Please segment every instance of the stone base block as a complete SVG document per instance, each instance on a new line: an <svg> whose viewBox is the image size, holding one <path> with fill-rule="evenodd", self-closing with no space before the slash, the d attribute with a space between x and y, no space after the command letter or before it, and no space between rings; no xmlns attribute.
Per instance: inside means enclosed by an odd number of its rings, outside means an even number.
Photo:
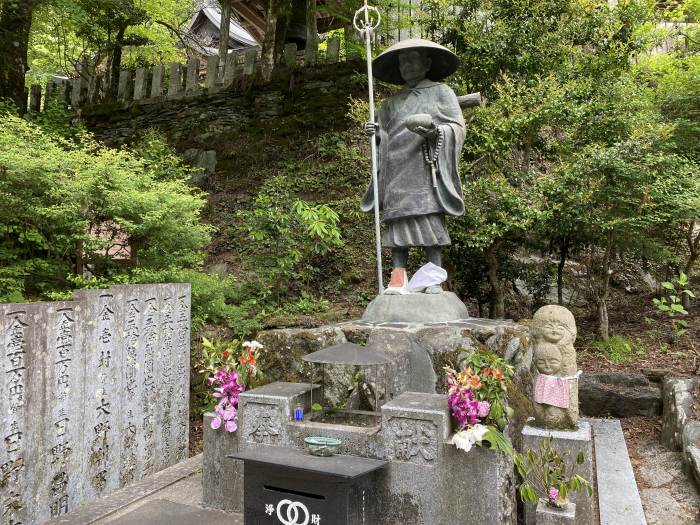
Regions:
<svg viewBox="0 0 700 525"><path fill-rule="evenodd" d="M226 457L239 451L238 432L228 433L222 427L216 430L211 428L211 422L216 414L207 412L204 416L203 428L204 439L202 484L203 496L203 502L205 506L232 512L243 512L243 462Z"/></svg>
<svg viewBox="0 0 700 525"><path fill-rule="evenodd" d="M291 421L290 407L299 400L307 400L309 384L273 383L241 394L239 398L239 427L234 435L210 429L211 414L205 420L204 466L203 487L206 505L229 510L240 510L242 505L242 467L225 456L237 450L265 449L267 445L304 450L303 438L312 435L341 438L341 454L391 461L386 468L376 474L376 478L369 495L381 510L372 525L454 525L457 519L461 525L515 525L517 516L515 501L514 474L512 458L495 450L477 447L465 453L450 444L451 422L446 395L405 392L381 407L381 425L369 427L354 427L310 421Z"/></svg>
<svg viewBox="0 0 700 525"><path fill-rule="evenodd" d="M515 525L516 516L512 458L494 450L476 447L466 453L449 444L451 425L446 396L407 392L382 407L382 430L386 459L391 461L379 492L380 508L387 510L377 525L391 525L407 523L414 525L478 525L486 523L497 525Z"/></svg>
<svg viewBox="0 0 700 525"><path fill-rule="evenodd" d="M528 449L537 450L543 440L550 436L553 438L551 445L567 463L567 472L574 471L594 485L593 474L593 455L591 426L589 422L580 420L578 429L574 431L564 431L543 429L527 425L522 430L522 442L523 452ZM570 494L570 501L576 504L577 509L575 525L591 525L595 524L594 496L589 496L587 492L585 490ZM525 525L531 525L540 524L536 516L536 509L534 505L525 504ZM576 464L576 459L580 451L584 453L584 462L581 466Z"/></svg>
<svg viewBox="0 0 700 525"><path fill-rule="evenodd" d="M575 525L576 521L576 504L570 503L566 509L559 509L548 506L545 501L540 500L536 509L536 525Z"/></svg>
<svg viewBox="0 0 700 525"><path fill-rule="evenodd" d="M375 323L390 322L425 323L438 322L446 322L469 318L467 307L453 292L443 292L438 294L413 293L402 295L379 295L368 305L362 317L363 321Z"/></svg>
<svg viewBox="0 0 700 525"><path fill-rule="evenodd" d="M513 363L518 371L528 377L532 353L528 344L528 328L508 320L470 318L466 320L435 323L420 323L397 322L375 323L355 320L316 328L292 328L263 331L258 334L258 340L265 346L261 352L260 363L269 381L308 381L309 365L301 359L304 355L330 346L347 342L375 347L388 354L391 360L389 385L395 396L407 391L432 393L446 391L443 366L456 366L461 353L486 348ZM354 373L344 373L336 367L328 366L324 392L330 404L346 400L354 384ZM532 381L528 379L523 381L523 387Z"/></svg>

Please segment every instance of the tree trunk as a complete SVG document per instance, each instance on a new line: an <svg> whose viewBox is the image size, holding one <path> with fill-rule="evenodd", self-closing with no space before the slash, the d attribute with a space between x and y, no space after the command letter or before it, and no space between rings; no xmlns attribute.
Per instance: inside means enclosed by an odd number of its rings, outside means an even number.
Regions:
<svg viewBox="0 0 700 525"><path fill-rule="evenodd" d="M76 269L75 273L79 276L82 276L84 272L84 260L83 256L84 248L84 242L81 240L76 243Z"/></svg>
<svg viewBox="0 0 700 525"><path fill-rule="evenodd" d="M317 9L316 4L316 0L306 0L306 13L307 15L306 20L307 32L306 39L305 58L307 62L316 57L318 45L318 37L317 18L316 13Z"/></svg>
<svg viewBox="0 0 700 525"><path fill-rule="evenodd" d="M606 300L602 300L597 303L598 331L598 336L601 340L605 341L609 339L609 325L607 305Z"/></svg>
<svg viewBox="0 0 700 525"><path fill-rule="evenodd" d="M491 307L489 312L490 318L503 319L505 310L504 303L504 292L502 284L498 274L499 268L499 263L496 254L498 243L494 243L487 249L485 253L488 265L488 277L492 290L492 294Z"/></svg>
<svg viewBox="0 0 700 525"><path fill-rule="evenodd" d="M284 38L286 31L286 21L288 16L291 12L291 0L269 0L266 18L265 36L262 45L261 71L264 79L269 79L271 75L278 57L280 56L284 48Z"/></svg>
<svg viewBox="0 0 700 525"><path fill-rule="evenodd" d="M231 14L231 8L232 0L221 0L221 13L220 30L219 57L220 63L224 68L228 52L229 33Z"/></svg>
<svg viewBox="0 0 700 525"><path fill-rule="evenodd" d="M22 112L26 106L25 85L25 75L28 69L28 60L27 56L29 36L32 22L32 13L39 0L22 0L11 2L3 2L0 17L0 99L7 98L11 99Z"/></svg>
<svg viewBox="0 0 700 525"><path fill-rule="evenodd" d="M607 305L607 299L609 291L609 286L611 275L610 262L612 257L614 238L614 233L610 231L607 237L607 242L601 268L602 278L602 283L597 295L596 303L598 318L598 334L601 340L606 341L609 339L609 325Z"/></svg>
<svg viewBox="0 0 700 525"><path fill-rule="evenodd" d="M696 221L690 221L686 234L686 240L689 250L689 255L684 268L684 272L688 278L690 280L694 266L700 254L700 224ZM691 297L686 294L681 294L682 307L687 310L690 308Z"/></svg>
<svg viewBox="0 0 700 525"><path fill-rule="evenodd" d="M115 39L114 47L110 61L110 71L109 94L109 98L116 99L118 88L122 55L122 44L127 26L119 28L119 29Z"/></svg>
<svg viewBox="0 0 700 525"><path fill-rule="evenodd" d="M557 288L558 304L563 306L563 274L565 266L566 261L568 256L569 244L568 238L564 238L560 243L560 258L557 270Z"/></svg>

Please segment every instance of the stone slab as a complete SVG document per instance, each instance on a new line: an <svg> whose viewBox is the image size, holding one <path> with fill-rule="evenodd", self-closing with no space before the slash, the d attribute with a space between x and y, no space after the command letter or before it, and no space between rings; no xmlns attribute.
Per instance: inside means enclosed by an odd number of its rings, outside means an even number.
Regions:
<svg viewBox="0 0 700 525"><path fill-rule="evenodd" d="M558 509L550 507L544 501L540 500L536 509L536 521L537 525L573 525L577 523L576 516L576 511L577 505L570 502L566 509Z"/></svg>
<svg viewBox="0 0 700 525"><path fill-rule="evenodd" d="M232 454L231 458L260 464L281 466L298 470L301 477L304 472L317 473L331 477L352 480L366 475L376 470L382 469L387 465L386 461L377 460L347 455L336 454L326 457L315 456L305 451L284 447L267 447L263 449L252 449Z"/></svg>
<svg viewBox="0 0 700 525"><path fill-rule="evenodd" d="M377 323L384 322L400 322L419 323L444 322L465 319L469 317L467 308L461 300L452 292L443 292L438 294L413 293L402 295L378 295L367 307L361 320Z"/></svg>
<svg viewBox="0 0 700 525"><path fill-rule="evenodd" d="M528 449L537 450L544 439L550 436L552 437L552 448L557 451L562 458L567 460L567 472L571 472L571 468L590 482L594 486L593 467L593 445L591 423L580 419L578 429L574 431L548 430L527 425L522 430L522 441L523 451ZM576 525L595 525L594 497L589 496L585 490L570 494L570 501L576 504L577 509L575 521ZM534 505L525 504L525 521L527 525L539 524L539 516ZM584 464L576 465L576 458L580 451L584 453Z"/></svg>
<svg viewBox="0 0 700 525"><path fill-rule="evenodd" d="M238 432L229 433L222 427L216 430L211 428L211 422L215 413L206 413L204 417L203 425L204 441L202 487L203 491L202 500L205 506L232 512L243 512L243 462L227 457L239 451L239 436Z"/></svg>
<svg viewBox="0 0 700 525"><path fill-rule="evenodd" d="M700 487L700 421L694 420L688 420L684 426L682 432L682 460Z"/></svg>
<svg viewBox="0 0 700 525"><path fill-rule="evenodd" d="M691 445L687 447L685 451L687 464L696 483L700 488L700 448Z"/></svg>
<svg viewBox="0 0 700 525"><path fill-rule="evenodd" d="M594 437L598 496L600 520L600 525L646 525L646 520L624 437L619 420L612 420L592 419L591 423Z"/></svg>
<svg viewBox="0 0 700 525"><path fill-rule="evenodd" d="M80 508L68 514L49 521L44 525L89 525L100 521L128 506L138 501L148 497L169 486L191 475L202 468L202 455L200 454L161 471L151 476L119 490L100 500Z"/></svg>
<svg viewBox="0 0 700 525"><path fill-rule="evenodd" d="M154 500L109 523L116 525L191 525L195 524L218 525L231 525L231 516L219 511L199 508L164 500Z"/></svg>

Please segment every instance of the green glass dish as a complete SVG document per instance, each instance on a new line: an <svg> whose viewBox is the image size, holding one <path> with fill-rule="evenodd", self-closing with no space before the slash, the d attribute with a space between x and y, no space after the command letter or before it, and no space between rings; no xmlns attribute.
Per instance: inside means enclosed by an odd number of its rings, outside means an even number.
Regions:
<svg viewBox="0 0 700 525"><path fill-rule="evenodd" d="M312 455L324 457L332 456L337 453L341 444L341 440L334 438L312 436L304 439L307 449Z"/></svg>

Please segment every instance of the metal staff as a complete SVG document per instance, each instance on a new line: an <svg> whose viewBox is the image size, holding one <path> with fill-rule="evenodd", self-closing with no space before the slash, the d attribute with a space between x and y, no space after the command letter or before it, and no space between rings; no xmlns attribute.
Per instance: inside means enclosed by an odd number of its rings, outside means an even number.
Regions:
<svg viewBox="0 0 700 525"><path fill-rule="evenodd" d="M373 88L372 57L371 42L371 36L380 24L381 18L378 8L367 5L367 0L364 0L364 6L357 10L354 16L353 23L356 30L364 37L366 50L366 57L368 73L369 97L369 116L370 122L375 123ZM379 295L384 291L383 283L381 253L380 222L379 214L376 137L374 135L370 138L371 154L371 162L374 202L375 233L376 243L376 253L378 280L378 285ZM376 15L376 20L372 18Z"/></svg>

